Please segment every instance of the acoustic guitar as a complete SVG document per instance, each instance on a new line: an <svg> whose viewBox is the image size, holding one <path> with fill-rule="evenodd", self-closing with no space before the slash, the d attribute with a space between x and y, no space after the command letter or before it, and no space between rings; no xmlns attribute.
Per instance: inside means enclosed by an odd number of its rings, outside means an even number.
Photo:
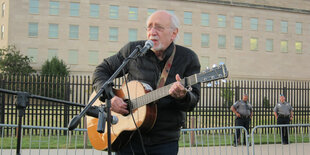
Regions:
<svg viewBox="0 0 310 155"><path fill-rule="evenodd" d="M130 100L133 118L130 114L126 116L111 111L112 115L118 118L118 123L111 126L111 150L116 151L126 144L127 144L130 139L130 135L137 129L136 126L143 132L148 132L153 126L156 120L157 111L156 104L153 102L155 101L169 95L169 90L172 84L167 85L155 90L151 91L143 84L137 81L131 81L127 83L128 87L128 91L127 86L123 84L122 89L113 89L115 95L125 100L131 99ZM227 78L228 74L225 64L217 66L211 69L208 69L202 72L185 78L180 81L185 86L190 86L202 82L208 82L220 79ZM106 150L108 146L107 132L101 133L97 132L98 117L87 116L87 124L88 136L91 143L94 148L98 150ZM94 106L99 106L105 103L97 99L93 105ZM96 94L94 91L90 97L90 101ZM107 131L107 125L105 125L105 131ZM129 98L127 95L129 91Z"/></svg>

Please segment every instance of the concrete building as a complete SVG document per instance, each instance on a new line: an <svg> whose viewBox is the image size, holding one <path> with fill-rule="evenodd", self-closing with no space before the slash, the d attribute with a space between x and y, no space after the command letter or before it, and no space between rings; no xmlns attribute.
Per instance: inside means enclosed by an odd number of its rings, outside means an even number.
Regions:
<svg viewBox="0 0 310 155"><path fill-rule="evenodd" d="M105 58L113 54L129 41L146 39L145 23L148 16L156 10L166 9L179 17L181 24L179 32L179 38L176 43L193 49L199 56L203 68L214 64L225 63L229 71L231 79L257 79L280 80L310 80L310 0L304 0L260 0L168 0L12 0L0 0L1 8L0 23L1 27L0 48L4 48L10 45L15 45L24 55L33 56L32 66L39 71L44 61L56 56L65 61L70 68L71 74L86 75L91 75L95 67Z"/></svg>

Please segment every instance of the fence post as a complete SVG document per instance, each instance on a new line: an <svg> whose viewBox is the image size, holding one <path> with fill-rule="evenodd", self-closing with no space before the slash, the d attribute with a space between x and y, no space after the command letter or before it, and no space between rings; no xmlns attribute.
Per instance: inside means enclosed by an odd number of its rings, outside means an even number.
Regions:
<svg viewBox="0 0 310 155"><path fill-rule="evenodd" d="M283 94L287 99L287 87L283 87Z"/></svg>
<svg viewBox="0 0 310 155"><path fill-rule="evenodd" d="M191 131L190 133L191 145L192 147L195 143L195 131ZM196 117L191 117L191 127L192 129L195 128L195 123L196 125L195 121L196 123L195 118Z"/></svg>
<svg viewBox="0 0 310 155"><path fill-rule="evenodd" d="M4 124L4 120L5 116L4 112L5 106L5 95L4 93L0 93L0 102L1 100L0 107L1 105L0 110L0 123L3 124ZM4 90L5 83L2 73L0 76L0 88L3 88ZM2 127L0 130L0 134L2 133L2 131L1 133Z"/></svg>
<svg viewBox="0 0 310 155"><path fill-rule="evenodd" d="M235 89L235 100L238 101L239 99L239 90L240 90L239 86L236 86Z"/></svg>

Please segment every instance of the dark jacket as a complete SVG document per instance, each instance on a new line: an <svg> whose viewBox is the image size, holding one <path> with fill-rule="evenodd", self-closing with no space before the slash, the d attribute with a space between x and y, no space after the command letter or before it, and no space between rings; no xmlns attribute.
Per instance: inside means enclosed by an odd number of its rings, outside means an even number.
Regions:
<svg viewBox="0 0 310 155"><path fill-rule="evenodd" d="M179 139L180 129L185 120L185 112L193 110L200 98L200 84L194 84L191 92L188 92L185 98L181 100L177 100L168 95L168 96L161 99L157 102L157 118L154 127L147 133L143 134L144 145L150 145L163 143ZM156 89L157 82L166 63L172 52L174 47L174 43L172 43L165 52L164 60L160 61L152 51L149 49L145 55L129 61L129 62L124 69L129 81L136 80L149 84L154 89ZM165 85L175 82L175 78L176 74L179 74L181 78L187 77L200 72L200 64L197 55L191 50L182 46L176 45L176 53L167 79ZM97 92L107 79L112 75L135 48L138 45L144 46L145 41L137 41L135 42L131 42L124 46L117 54L105 59L99 66L97 66L93 75L93 84ZM118 77L123 76L121 72Z"/></svg>

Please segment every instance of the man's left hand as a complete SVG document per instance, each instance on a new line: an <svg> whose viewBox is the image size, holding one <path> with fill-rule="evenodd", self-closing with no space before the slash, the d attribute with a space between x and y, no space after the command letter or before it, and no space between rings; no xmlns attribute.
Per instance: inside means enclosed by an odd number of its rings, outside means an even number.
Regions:
<svg viewBox="0 0 310 155"><path fill-rule="evenodd" d="M178 99L183 99L186 95L187 91L183 85L181 83L181 79L178 73L176 76L176 83L175 81L171 87L170 87L169 91L169 95L170 95L175 98Z"/></svg>

